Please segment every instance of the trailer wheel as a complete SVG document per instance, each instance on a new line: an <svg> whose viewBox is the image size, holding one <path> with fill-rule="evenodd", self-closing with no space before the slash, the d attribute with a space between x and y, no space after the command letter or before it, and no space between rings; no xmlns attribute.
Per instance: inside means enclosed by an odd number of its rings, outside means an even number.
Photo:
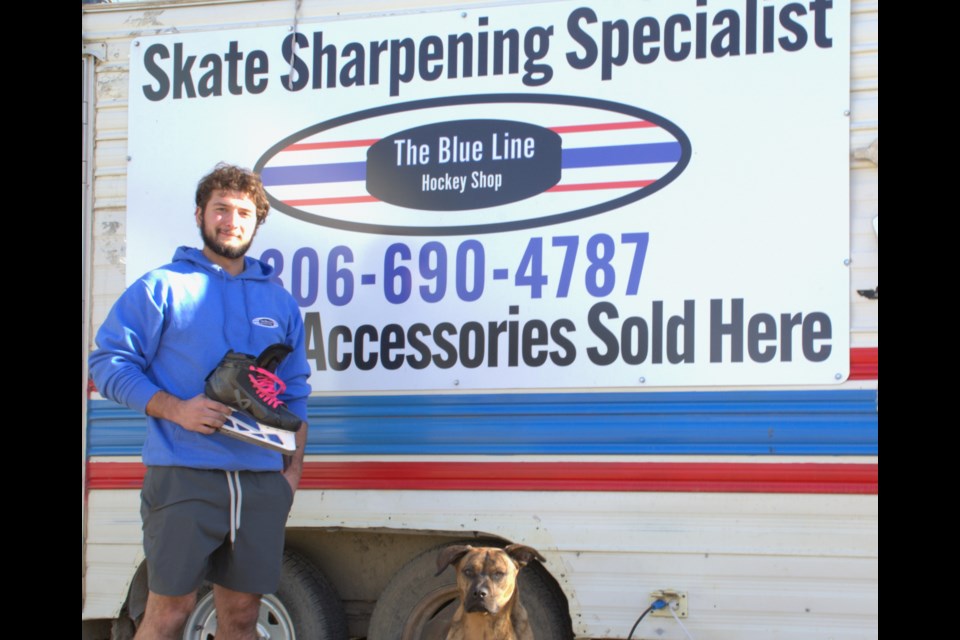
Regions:
<svg viewBox="0 0 960 640"><path fill-rule="evenodd" d="M303 557L293 551L285 551L279 588L276 593L262 596L256 634L262 640L342 640L347 637L347 624L344 610L341 600L324 576ZM198 602L185 627L184 640L213 640L216 634L217 624L212 588L206 585L198 595Z"/></svg>
<svg viewBox="0 0 960 640"><path fill-rule="evenodd" d="M411 560L395 574L378 599L371 618L368 633L369 640L443 640L446 636L454 614L459 604L454 571L449 568L440 575L435 577L438 552L449 543L425 551ZM563 593L542 565L534 561L521 570L519 580L521 597L536 638L567 640L573 637L569 610ZM477 545L477 540L463 541Z"/></svg>

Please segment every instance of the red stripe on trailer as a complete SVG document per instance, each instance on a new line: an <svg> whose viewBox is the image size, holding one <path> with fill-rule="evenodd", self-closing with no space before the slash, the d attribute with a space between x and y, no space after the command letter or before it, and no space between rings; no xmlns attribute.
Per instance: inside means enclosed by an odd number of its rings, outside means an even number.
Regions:
<svg viewBox="0 0 960 640"><path fill-rule="evenodd" d="M597 491L783 493L833 494L878 494L878 464L811 463L555 462L306 462L300 489L382 490L489 490L512 491ZM89 489L137 489L141 487L145 467L139 463L90 463Z"/></svg>
<svg viewBox="0 0 960 640"><path fill-rule="evenodd" d="M869 348L851 348L850 355L850 380L878 380L878 347L873 347Z"/></svg>
<svg viewBox="0 0 960 640"><path fill-rule="evenodd" d="M87 470L87 490L108 489L141 489L146 467L140 462L89 462Z"/></svg>

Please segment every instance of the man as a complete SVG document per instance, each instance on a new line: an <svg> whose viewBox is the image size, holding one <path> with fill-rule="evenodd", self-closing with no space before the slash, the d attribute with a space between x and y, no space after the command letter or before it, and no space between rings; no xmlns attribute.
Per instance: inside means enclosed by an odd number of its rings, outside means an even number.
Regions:
<svg viewBox="0 0 960 640"><path fill-rule="evenodd" d="M293 298L270 279L273 268L245 255L259 227L270 209L260 178L246 170L221 163L197 185L195 218L203 241L203 250L179 247L172 262L143 276L123 293L97 334L97 348L90 357L90 372L103 395L149 416L142 461L147 465L141 504L150 589L145 614L136 638L178 638L196 601L197 590L205 579L213 583L218 620L218 640L255 637L260 594L274 592L279 584L285 522L301 475L306 431L306 399L310 391L301 315ZM228 350L256 355L275 342L294 348L275 371L288 387L280 398L301 420L295 454L290 457L217 433L232 409L203 395L205 376L215 368Z"/></svg>

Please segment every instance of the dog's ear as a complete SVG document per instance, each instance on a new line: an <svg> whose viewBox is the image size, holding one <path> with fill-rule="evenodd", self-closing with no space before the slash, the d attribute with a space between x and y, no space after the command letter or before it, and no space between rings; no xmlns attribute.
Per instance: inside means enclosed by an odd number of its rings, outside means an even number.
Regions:
<svg viewBox="0 0 960 640"><path fill-rule="evenodd" d="M546 560L538 551L531 547L519 544L511 544L504 548L507 554L517 562L520 567L526 566L531 560L535 559L541 562L546 562Z"/></svg>
<svg viewBox="0 0 960 640"><path fill-rule="evenodd" d="M458 562L462 557L474 548L469 545L452 545L442 549L437 559L437 571L435 576L439 576L445 569L449 565Z"/></svg>

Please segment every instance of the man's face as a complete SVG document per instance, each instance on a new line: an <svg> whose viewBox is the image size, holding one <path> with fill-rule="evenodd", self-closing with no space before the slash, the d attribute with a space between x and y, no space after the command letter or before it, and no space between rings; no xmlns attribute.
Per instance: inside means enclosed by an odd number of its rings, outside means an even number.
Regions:
<svg viewBox="0 0 960 640"><path fill-rule="evenodd" d="M230 259L240 258L247 252L256 233L257 225L256 206L248 195L235 191L215 191L203 211L197 208L196 217L205 246L218 255Z"/></svg>

